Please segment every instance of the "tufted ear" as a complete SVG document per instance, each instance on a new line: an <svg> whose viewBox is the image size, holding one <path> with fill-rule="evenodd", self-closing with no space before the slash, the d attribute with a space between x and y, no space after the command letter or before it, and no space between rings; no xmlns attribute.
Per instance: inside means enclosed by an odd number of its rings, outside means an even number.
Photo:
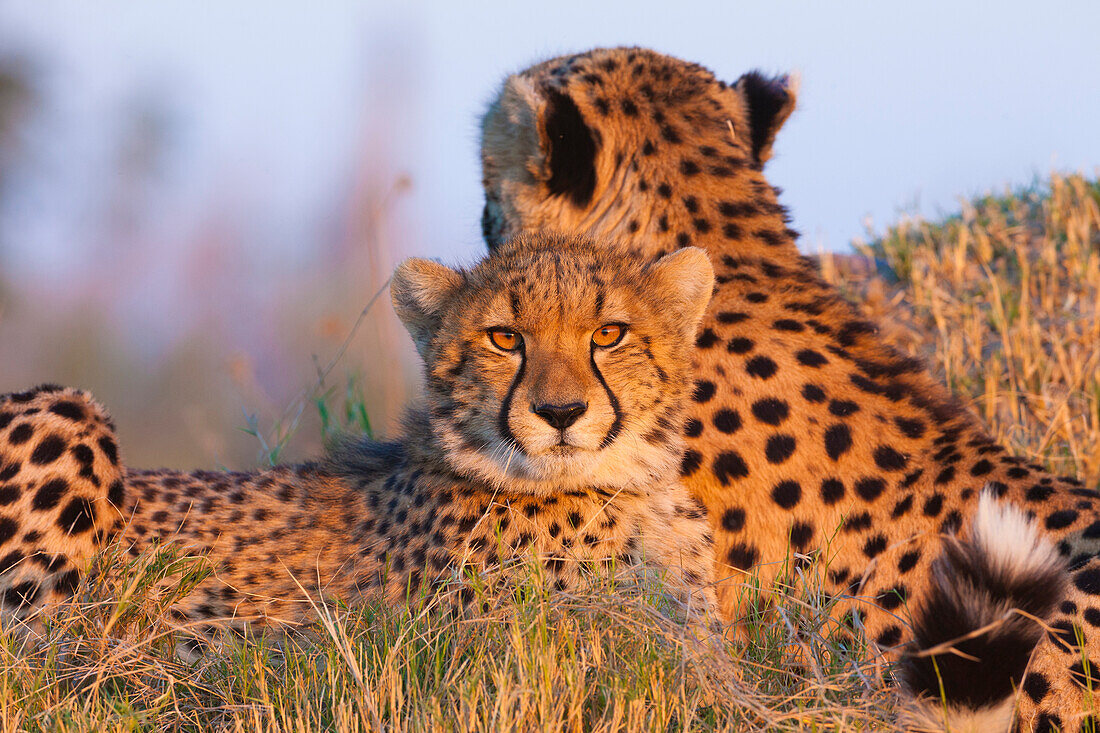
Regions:
<svg viewBox="0 0 1100 733"><path fill-rule="evenodd" d="M486 165L504 169L510 161L493 159L507 156L509 149L518 149L524 160L518 161L527 172L548 188L550 194L563 196L577 207L586 207L591 200L596 184L596 156L599 146L599 134L588 126L575 101L565 92L554 87L536 88L528 79L514 74L506 80L500 96L492 104L484 119L482 146Z"/></svg>
<svg viewBox="0 0 1100 733"><path fill-rule="evenodd" d="M463 274L431 260L412 258L404 261L395 270L390 287L394 309L410 334L421 357L425 357L428 344L441 323L443 307L464 283Z"/></svg>
<svg viewBox="0 0 1100 733"><path fill-rule="evenodd" d="M773 142L777 133L796 106L797 90L797 80L785 75L770 78L755 70L742 75L734 87L743 97L748 113L753 157L758 167L762 167L770 157Z"/></svg>
<svg viewBox="0 0 1100 733"><path fill-rule="evenodd" d="M694 247L687 247L664 256L651 267L650 273L654 280L655 291L667 295L668 304L676 319L683 322L689 338L693 336L713 294L714 280L713 266L704 250Z"/></svg>

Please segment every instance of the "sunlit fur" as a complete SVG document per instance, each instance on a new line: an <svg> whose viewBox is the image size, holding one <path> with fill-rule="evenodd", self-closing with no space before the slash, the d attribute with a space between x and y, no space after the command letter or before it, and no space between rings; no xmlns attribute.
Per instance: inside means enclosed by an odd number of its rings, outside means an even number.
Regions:
<svg viewBox="0 0 1100 733"><path fill-rule="evenodd" d="M295 624L316 619L317 599L403 604L410 594L450 587L470 576L482 583L528 561L537 561L554 589L578 592L602 571L654 577L674 609L691 623L715 619L714 546L704 510L679 481L680 420L695 329L712 291L713 273L704 253L689 249L655 262L564 236L532 235L465 272L424 260L410 260L397 269L392 288L395 305L426 361L427 387L423 403L410 409L404 430L389 443L358 435L335 441L321 461L246 473L141 471L124 466L107 413L86 393L49 386L0 397L0 622L26 625L76 588L93 555L114 537L134 557L165 544L205 557L216 571L179 597L169 612L188 628ZM568 404L562 400L587 400L589 410L563 434L529 411L533 403ZM590 333L611 320L628 326L626 337L612 348L592 351ZM500 325L522 333L526 346L521 356L490 345L487 329ZM467 604L474 598L468 585L441 602Z"/></svg>
<svg viewBox="0 0 1100 733"><path fill-rule="evenodd" d="M712 270L705 255L692 249L651 264L632 259L609 266L608 253L596 250L587 240L532 233L519 236L489 261L453 277L453 272L433 263L409 262L395 275L394 296L397 310L413 331L424 325L435 330L423 343L431 431L455 471L469 477L538 494L583 486L614 488L642 486L675 473L681 455L681 408L689 390L690 350L676 347L692 336L711 290ZM582 417L563 431L556 428L534 412L538 405L586 404ZM520 348L507 352L493 345L487 331L498 326L514 330L524 337ZM625 335L611 347L599 347L592 342L593 331L608 323L625 324ZM430 290L433 282L445 293Z"/></svg>

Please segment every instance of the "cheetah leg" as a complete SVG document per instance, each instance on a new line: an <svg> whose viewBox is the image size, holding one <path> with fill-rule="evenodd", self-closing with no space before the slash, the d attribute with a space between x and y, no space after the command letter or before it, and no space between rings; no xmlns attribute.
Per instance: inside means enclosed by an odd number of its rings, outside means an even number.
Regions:
<svg viewBox="0 0 1100 733"><path fill-rule="evenodd" d="M1071 573L1071 583L1058 611L1049 621L1049 631L1036 647L1018 697L1019 730L1042 732L1058 729L1063 732L1100 730L1100 672L1096 665L1100 660L1100 556L1095 556Z"/></svg>
<svg viewBox="0 0 1100 733"><path fill-rule="evenodd" d="M704 509L678 484L671 492L654 498L652 511L641 528L643 547L643 558L647 565L663 574L666 585L673 593L684 609L690 622L711 625L718 621L719 606L714 583L714 551L713 540Z"/></svg>
<svg viewBox="0 0 1100 733"><path fill-rule="evenodd" d="M114 429L106 413L86 392L47 385L24 392L0 396L0 618L6 628L34 628L44 612L71 595L96 552L122 527L123 471L118 459Z"/></svg>

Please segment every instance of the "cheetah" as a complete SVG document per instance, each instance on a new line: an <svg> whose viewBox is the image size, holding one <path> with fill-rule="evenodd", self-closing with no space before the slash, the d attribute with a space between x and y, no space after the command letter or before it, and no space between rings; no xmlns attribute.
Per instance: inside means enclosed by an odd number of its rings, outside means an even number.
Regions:
<svg viewBox="0 0 1100 733"><path fill-rule="evenodd" d="M113 539L135 556L162 542L208 557L216 571L170 609L177 621L237 630L279 628L311 622L316 598L403 603L416 591L533 558L557 589L577 590L594 569L624 567L661 578L671 599L700 631L714 629L713 545L704 510L678 481L682 414L689 390L692 342L713 288L713 270L705 253L689 248L651 262L575 236L531 234L467 270L415 258L399 265L391 285L393 304L423 359L427 387L422 403L409 409L402 435L391 443L347 438L318 461L251 473L140 471L124 468L112 425L104 410L84 391L48 386L0 398L0 549L4 554L0 593L6 626L14 626L71 594L94 553ZM467 584L448 608L468 603L473 594Z"/></svg>
<svg viewBox="0 0 1100 733"><path fill-rule="evenodd" d="M796 91L789 79L751 71L729 85L701 66L641 48L614 48L554 58L507 77L482 119L483 232L490 251L522 230L547 227L623 243L652 259L691 245L707 250L716 269L716 289L695 344L694 378L680 474L693 494L706 506L717 553L720 604L726 618L738 619L746 609L740 579L755 573L766 588L793 564L796 573L816 557L827 587L860 622L865 635L890 657L902 655L898 677L911 695L930 701L916 717L961 729L1006 730L1014 705L1024 730L1077 729L1094 683L1089 657L1100 660L1100 515L1100 496L1075 479L1055 476L998 446L974 415L915 359L898 352L799 254L786 210L763 173L778 131L796 106ZM1047 622L1049 631L1013 619L956 645L968 658L943 652L947 642L999 619L1013 606ZM983 495L1009 503L1011 510L980 509ZM1056 546L1061 573L1047 559L1044 544ZM1028 517L1037 524L1042 537L1029 535Z"/></svg>

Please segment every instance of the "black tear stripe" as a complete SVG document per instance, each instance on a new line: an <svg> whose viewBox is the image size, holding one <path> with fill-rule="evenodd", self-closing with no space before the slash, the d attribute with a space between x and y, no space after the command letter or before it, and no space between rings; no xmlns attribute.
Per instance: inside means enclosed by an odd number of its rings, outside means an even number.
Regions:
<svg viewBox="0 0 1100 733"><path fill-rule="evenodd" d="M522 448L509 427L508 416L513 399L515 390L523 377L526 363L525 344L521 344L519 351L521 362L504 398L498 418L498 429L508 443L522 453Z"/></svg>
<svg viewBox="0 0 1100 733"><path fill-rule="evenodd" d="M609 446L617 437L621 431L623 419L619 401L606 382L596 363L594 356L595 352L595 346L590 346L590 362L592 370L595 376L607 395L615 416L615 418L613 422L599 446L601 450Z"/></svg>

